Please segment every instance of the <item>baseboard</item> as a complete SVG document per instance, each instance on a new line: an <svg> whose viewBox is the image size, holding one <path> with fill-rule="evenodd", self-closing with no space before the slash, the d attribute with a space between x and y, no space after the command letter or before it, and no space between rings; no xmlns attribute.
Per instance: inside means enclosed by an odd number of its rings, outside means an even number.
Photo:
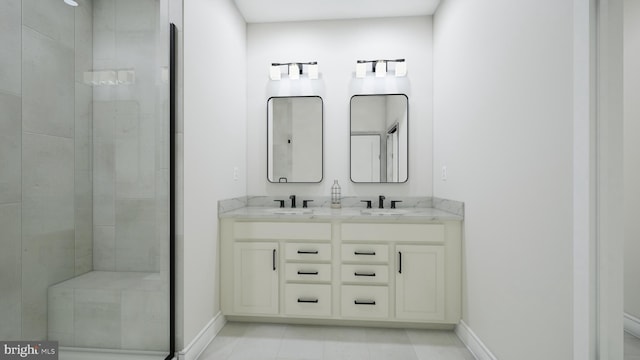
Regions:
<svg viewBox="0 0 640 360"><path fill-rule="evenodd" d="M497 360L497 359L464 321L460 321L460 323L456 326L455 331L456 334L460 339L472 353L477 360Z"/></svg>
<svg viewBox="0 0 640 360"><path fill-rule="evenodd" d="M196 360L224 326L226 323L226 318L220 311L199 333L184 349L178 352L178 360Z"/></svg>
<svg viewBox="0 0 640 360"><path fill-rule="evenodd" d="M636 337L640 338L640 319L629 314L625 313L624 316L624 330L630 334Z"/></svg>

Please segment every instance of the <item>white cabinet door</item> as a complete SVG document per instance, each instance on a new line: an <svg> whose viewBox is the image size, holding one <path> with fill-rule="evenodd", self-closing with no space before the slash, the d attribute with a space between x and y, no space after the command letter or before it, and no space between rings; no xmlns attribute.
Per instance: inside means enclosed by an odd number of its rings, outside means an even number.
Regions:
<svg viewBox="0 0 640 360"><path fill-rule="evenodd" d="M279 291L278 278L278 242L267 242L263 243L253 242L242 243L236 242L234 246L234 312L241 314L278 314L279 310L278 295Z"/></svg>
<svg viewBox="0 0 640 360"><path fill-rule="evenodd" d="M444 246L412 245L396 245L396 318L410 320L445 320L445 282Z"/></svg>

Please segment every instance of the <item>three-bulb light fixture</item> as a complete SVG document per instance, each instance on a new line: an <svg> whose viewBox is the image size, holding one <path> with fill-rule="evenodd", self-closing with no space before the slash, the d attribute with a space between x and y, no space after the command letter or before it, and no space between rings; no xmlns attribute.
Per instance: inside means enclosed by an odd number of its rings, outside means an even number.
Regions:
<svg viewBox="0 0 640 360"><path fill-rule="evenodd" d="M369 73L378 78L385 78L389 72L393 71L396 77L403 77L407 75L407 65L405 59L384 59L380 60L357 60L355 74L357 78L365 78ZM311 62L272 63L270 67L270 80L281 80L283 72L287 74L290 80L298 80L306 72L308 79L315 80L319 78L318 62L314 61Z"/></svg>
<svg viewBox="0 0 640 360"><path fill-rule="evenodd" d="M286 68L288 75L289 79L294 80L298 80L303 73L305 69L309 79L314 80L318 79L319 75L318 63L314 61L315 62L303 62L281 63L272 63L270 69L270 76L271 80L281 80L283 68Z"/></svg>
<svg viewBox="0 0 640 360"><path fill-rule="evenodd" d="M363 78L367 76L369 66L371 63L372 74L375 74L375 77L385 77L391 70L392 66L396 77L402 77L406 76L407 72L407 67L405 59L395 59L393 60L358 60L356 64L356 78Z"/></svg>

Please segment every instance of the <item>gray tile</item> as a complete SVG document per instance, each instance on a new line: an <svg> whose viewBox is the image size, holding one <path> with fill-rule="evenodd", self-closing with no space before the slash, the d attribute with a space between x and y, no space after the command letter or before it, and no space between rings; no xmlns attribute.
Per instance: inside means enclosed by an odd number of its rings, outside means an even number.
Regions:
<svg viewBox="0 0 640 360"><path fill-rule="evenodd" d="M287 327L282 339L281 345L277 357L280 358L293 358L316 359L322 359L323 349L323 342L325 337L326 327L298 325L292 325Z"/></svg>
<svg viewBox="0 0 640 360"><path fill-rule="evenodd" d="M0 2L0 44L2 44L2 50L0 53L0 91L7 92L17 95L21 95L21 52L22 48L21 39L21 32L22 28L21 21L21 0L4 0Z"/></svg>
<svg viewBox="0 0 640 360"><path fill-rule="evenodd" d="M228 322L203 352L199 358L201 360L210 360L227 359L231 354L236 346L244 335L249 325L245 323L238 323Z"/></svg>
<svg viewBox="0 0 640 360"><path fill-rule="evenodd" d="M93 178L94 192L94 225L115 225L115 121L116 115L114 102L97 101L93 105L94 109L93 130L93 168L94 174Z"/></svg>
<svg viewBox="0 0 640 360"><path fill-rule="evenodd" d="M0 286L0 319L0 339L8 341L15 340L13 341L22 340L21 331L21 266L20 262L21 250L21 204L2 204L0 208L0 247Z"/></svg>
<svg viewBox="0 0 640 360"><path fill-rule="evenodd" d="M22 275L24 283L29 285L22 288L23 313L22 320L23 338L39 340L46 339L47 329L47 289L51 285L74 276L73 247L72 233L62 232L60 234L42 235L25 238L23 248L23 270Z"/></svg>
<svg viewBox="0 0 640 360"><path fill-rule="evenodd" d="M93 133L92 129L93 117L93 106L92 108L93 94L91 86L75 83L75 124L74 129L75 151L75 165L77 170L92 170L92 158L93 154L92 147L92 139Z"/></svg>
<svg viewBox="0 0 640 360"><path fill-rule="evenodd" d="M155 223L155 203L153 199L118 199L116 202L116 224L115 231L116 244L115 248L116 256L116 271L159 271L159 255L160 251L159 240L156 236Z"/></svg>
<svg viewBox="0 0 640 360"><path fill-rule="evenodd" d="M92 263L93 253L93 225L92 180L92 175L90 171L86 170L75 170L75 187L74 185L75 195L75 274L76 276L90 271L93 267Z"/></svg>
<svg viewBox="0 0 640 360"><path fill-rule="evenodd" d="M138 0L134 1L126 0L115 0L116 22L116 30L119 32L126 32L155 31L158 25L159 3L157 0Z"/></svg>
<svg viewBox="0 0 640 360"><path fill-rule="evenodd" d="M371 360L382 360L393 359L418 360L416 353L405 330L401 329L395 329L374 328L365 330L366 338L369 346L369 355Z"/></svg>
<svg viewBox="0 0 640 360"><path fill-rule="evenodd" d="M114 100L127 101L134 101L138 103L139 107L139 113L149 115L156 114L159 107L162 103L162 98L158 95L161 90L168 89L167 83L160 82L160 71L157 70L157 54L159 50L157 47L157 35L153 32L127 32L123 33L117 33L116 50L116 56L113 63L109 64L112 68L123 69L131 69L135 70L135 83L123 86L112 87L112 93L115 97Z"/></svg>
<svg viewBox="0 0 640 360"><path fill-rule="evenodd" d="M228 359L234 360L276 359L286 327L286 325L266 324L256 324L247 328L247 330L236 346Z"/></svg>
<svg viewBox="0 0 640 360"><path fill-rule="evenodd" d="M115 271L116 266L115 257L115 226L110 225L104 226L94 226L93 245L93 266L94 270L111 271Z"/></svg>
<svg viewBox="0 0 640 360"><path fill-rule="evenodd" d="M354 328L335 326L319 326L237 323L229 322L220 332L212 342L204 351L200 358L204 360L223 359L232 360L241 359L264 360L270 359L283 360L304 360L309 359L340 360L366 360L370 359L391 360L401 359L458 360L470 360L474 359L451 331L425 331L419 330ZM274 349L280 343L279 354L274 355ZM317 354L317 344L321 344L321 348ZM298 353L288 353L298 348ZM417 344L417 349L412 343Z"/></svg>
<svg viewBox="0 0 640 360"><path fill-rule="evenodd" d="M121 344L121 296L119 291L115 290L93 290L75 289L75 301L74 314L75 344L79 347L112 348L120 348Z"/></svg>
<svg viewBox="0 0 640 360"><path fill-rule="evenodd" d="M327 333L323 349L323 359L330 360L330 359L343 360L365 360L369 359L369 354L368 345L366 341L365 331L361 328L331 328Z"/></svg>
<svg viewBox="0 0 640 360"><path fill-rule="evenodd" d="M123 349L130 349L150 351L164 351L168 350L169 337L168 320L169 312L167 292L127 291L122 291L122 328L121 341Z"/></svg>
<svg viewBox="0 0 640 360"><path fill-rule="evenodd" d="M22 71L23 131L27 132L72 138L74 134L74 99L75 95L74 84L74 56L73 49L65 47L59 43L27 27L23 27L23 66Z"/></svg>
<svg viewBox="0 0 640 360"><path fill-rule="evenodd" d="M625 358L628 356L640 356L640 339L633 336L625 332L624 341L624 352Z"/></svg>
<svg viewBox="0 0 640 360"><path fill-rule="evenodd" d="M48 338L52 340L58 340L61 346L74 346L74 289L57 286L51 286L48 290Z"/></svg>
<svg viewBox="0 0 640 360"><path fill-rule="evenodd" d="M74 45L74 8L67 5L62 1L23 0L23 10L22 14L23 18L23 25L27 26L52 39L59 42L65 46L72 49Z"/></svg>
<svg viewBox="0 0 640 360"><path fill-rule="evenodd" d="M118 102L116 108L115 152L116 191L118 197L127 198L153 198L155 194L155 171L156 167L155 150L155 121L153 117L139 114L139 108L136 102Z"/></svg>
<svg viewBox="0 0 640 360"><path fill-rule="evenodd" d="M21 201L21 126L22 119L21 112L21 98L17 96L0 93L0 170L0 204L5 203L13 203Z"/></svg>
<svg viewBox="0 0 640 360"><path fill-rule="evenodd" d="M75 81L82 84L84 72L91 70L93 67L93 1L89 0L79 0L79 5L76 9L75 14Z"/></svg>
<svg viewBox="0 0 640 360"><path fill-rule="evenodd" d="M94 31L115 31L115 0L93 0L93 23Z"/></svg>
<svg viewBox="0 0 640 360"><path fill-rule="evenodd" d="M47 235L53 233L72 232L74 227L74 162L73 139L26 133L23 137L23 177L22 181L23 189L23 224L24 236Z"/></svg>
<svg viewBox="0 0 640 360"><path fill-rule="evenodd" d="M46 335L46 320L47 316L46 293L48 286L67 279L74 276L74 200L73 139L27 133L23 135L23 177L22 181L23 195L22 220L22 262L23 266L22 281L30 285L22 289L23 303L23 337L31 339L44 339Z"/></svg>

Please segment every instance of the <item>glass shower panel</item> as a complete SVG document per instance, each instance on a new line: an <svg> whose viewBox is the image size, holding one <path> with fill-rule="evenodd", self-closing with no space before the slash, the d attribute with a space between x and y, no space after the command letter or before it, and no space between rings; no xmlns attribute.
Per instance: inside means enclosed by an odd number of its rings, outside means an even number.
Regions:
<svg viewBox="0 0 640 360"><path fill-rule="evenodd" d="M170 348L169 272L169 157L168 0L77 0L78 6L72 7L62 0L1 0L0 21L3 25L0 42L5 50L0 56L0 167L0 247L0 340L56 340L65 352L78 348L150 352L164 359Z"/></svg>
<svg viewBox="0 0 640 360"><path fill-rule="evenodd" d="M155 351L167 351L169 342L169 230L168 226L169 208L169 158L168 93L168 35L167 2L155 0L93 0L93 69L84 75L93 88L93 272L86 275L88 281L77 282L73 288L83 296L75 298L75 342L70 346ZM86 288L101 282L109 284L96 290Z"/></svg>

